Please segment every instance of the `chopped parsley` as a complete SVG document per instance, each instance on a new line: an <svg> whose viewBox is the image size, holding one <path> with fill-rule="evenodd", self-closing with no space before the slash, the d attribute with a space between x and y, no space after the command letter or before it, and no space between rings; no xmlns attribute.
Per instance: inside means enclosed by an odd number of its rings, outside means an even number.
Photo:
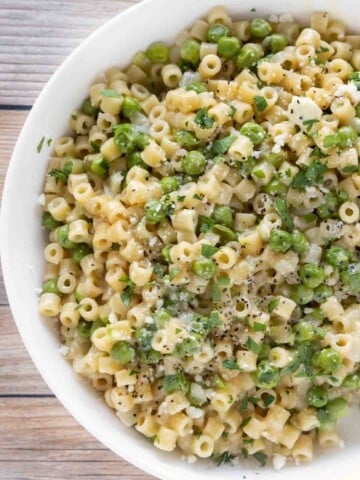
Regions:
<svg viewBox="0 0 360 480"><path fill-rule="evenodd" d="M169 271L169 275L168 276L170 281L172 281L181 271L182 270L178 267L174 267Z"/></svg>
<svg viewBox="0 0 360 480"><path fill-rule="evenodd" d="M289 230L293 230L294 226L294 224L291 214L290 216L288 205L285 199L281 198L275 198L274 203L274 207L276 211L280 217L282 221Z"/></svg>
<svg viewBox="0 0 360 480"><path fill-rule="evenodd" d="M208 110L205 106L204 108L199 109L195 117L195 123L204 129L208 129L212 127L215 121L215 119L208 114Z"/></svg>
<svg viewBox="0 0 360 480"><path fill-rule="evenodd" d="M262 467L266 465L267 459L268 458L266 454L263 452L259 451L254 454L253 455L254 458L259 462Z"/></svg>
<svg viewBox="0 0 360 480"><path fill-rule="evenodd" d="M257 355L260 353L261 349L261 345L255 341L252 337L248 337L248 339L246 343L247 348L252 352Z"/></svg>
<svg viewBox="0 0 360 480"><path fill-rule="evenodd" d="M257 110L260 112L264 111L267 108L268 104L265 97L261 96L254 96L255 105Z"/></svg>
<svg viewBox="0 0 360 480"><path fill-rule="evenodd" d="M236 139L237 137L234 135L229 135L229 136L219 139L216 140L212 143L211 148L211 153L216 156L217 155L226 154L232 144Z"/></svg>
<svg viewBox="0 0 360 480"><path fill-rule="evenodd" d="M72 161L67 161L64 165L63 169L62 170L58 169L52 169L49 173L49 175L56 179L56 182L60 180L66 183L70 174L72 173L73 163Z"/></svg>
<svg viewBox="0 0 360 480"><path fill-rule="evenodd" d="M136 285L129 277L125 276L124 277L120 277L119 281L124 283L125 287L123 291L121 292L120 297L125 306L128 307L131 303L133 296L134 291Z"/></svg>
<svg viewBox="0 0 360 480"><path fill-rule="evenodd" d="M185 373L183 372L179 372L175 374L165 375L162 380L162 384L165 391L169 394L171 394L177 391L181 391L185 393L185 394L189 393L190 389L190 382Z"/></svg>
<svg viewBox="0 0 360 480"><path fill-rule="evenodd" d="M201 255L205 257L206 258L211 258L219 249L218 247L211 245L207 244L203 244L201 248Z"/></svg>
<svg viewBox="0 0 360 480"><path fill-rule="evenodd" d="M319 120L317 119L308 119L303 121L303 125L305 126L306 131L310 134L312 128L314 124L319 122Z"/></svg>
<svg viewBox="0 0 360 480"><path fill-rule="evenodd" d="M233 359L223 360L222 365L223 367L229 370L240 370L240 368L237 363L235 359Z"/></svg>
<svg viewBox="0 0 360 480"><path fill-rule="evenodd" d="M280 300L279 298L274 298L276 299L271 300L268 305L268 312L271 313L274 311L279 304Z"/></svg>
<svg viewBox="0 0 360 480"><path fill-rule="evenodd" d="M262 332L266 330L266 325L262 323L258 322L255 321L253 327L254 331L257 332Z"/></svg>
<svg viewBox="0 0 360 480"><path fill-rule="evenodd" d="M236 456L229 452L224 452L220 454L213 454L211 458L216 465L218 466L229 463L235 458L235 457Z"/></svg>
<svg viewBox="0 0 360 480"><path fill-rule="evenodd" d="M43 136L37 146L37 152L40 153L43 147L45 140L45 136Z"/></svg>
<svg viewBox="0 0 360 480"><path fill-rule="evenodd" d="M294 176L292 180L291 187L296 189L303 190L308 186L313 186L318 184L323 180L323 176L327 169L326 165L321 163L316 160L313 160L308 167L300 171Z"/></svg>
<svg viewBox="0 0 360 480"><path fill-rule="evenodd" d="M164 276L164 274L165 266L164 266L160 264L156 264L154 267L153 271L161 280Z"/></svg>

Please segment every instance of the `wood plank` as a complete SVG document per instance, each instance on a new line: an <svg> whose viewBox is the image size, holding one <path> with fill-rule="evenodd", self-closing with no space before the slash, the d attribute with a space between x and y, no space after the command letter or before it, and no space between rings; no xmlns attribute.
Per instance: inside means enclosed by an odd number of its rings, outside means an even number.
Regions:
<svg viewBox="0 0 360 480"><path fill-rule="evenodd" d="M85 476L87 480L97 480L102 479L113 480L121 478L125 479L148 480L152 478L130 465L110 451L106 449L81 427L77 423L65 410L55 398L29 398L25 399L0 399L0 423L2 427L0 431L0 480L62 480L79 479Z"/></svg>
<svg viewBox="0 0 360 480"><path fill-rule="evenodd" d="M3 187L8 164L10 160L12 152L18 136L28 114L28 111L0 110L0 198L2 195Z"/></svg>
<svg viewBox="0 0 360 480"><path fill-rule="evenodd" d="M79 43L97 28L119 12L132 5L140 0L104 0L100 2L96 0L37 0L35 8L33 0L1 0L0 5L0 104L11 105L32 105L44 85L55 70Z"/></svg>
<svg viewBox="0 0 360 480"><path fill-rule="evenodd" d="M8 306L1 306L0 312L0 395L19 395L23 394L32 395L52 395L52 394L35 367L24 346L15 324Z"/></svg>
<svg viewBox="0 0 360 480"><path fill-rule="evenodd" d="M27 111L16 111L0 110L0 197L1 199L7 168L17 138L28 113ZM0 305L7 305L8 303L5 291L1 269L0 266Z"/></svg>

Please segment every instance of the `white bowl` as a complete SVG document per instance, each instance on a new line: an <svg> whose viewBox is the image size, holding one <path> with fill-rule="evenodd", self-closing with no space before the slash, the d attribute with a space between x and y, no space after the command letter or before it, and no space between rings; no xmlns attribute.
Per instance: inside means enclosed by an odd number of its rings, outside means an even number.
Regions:
<svg viewBox="0 0 360 480"><path fill-rule="evenodd" d="M287 468L275 473L272 468L234 467L225 466L219 469L208 463L188 464L180 460L179 454L165 454L156 449L134 430L125 428L106 404L85 381L75 374L59 351L59 341L49 322L38 315L36 288L41 285L44 266L43 254L44 239L40 223L40 211L37 200L42 190L45 170L50 150L46 143L39 155L35 149L44 135L48 138L56 138L65 132L70 113L84 98L93 78L105 68L115 65L126 66L135 52L143 49L156 40L172 41L178 32L206 13L210 7L221 2L217 0L182 0L176 3L168 0L146 0L112 19L85 41L61 66L44 89L28 117L15 148L8 171L4 191L1 216L1 257L7 293L13 314L24 343L42 376L58 398L73 416L102 443L128 461L140 468L164 480L186 480L216 479L220 475L226 475L228 480L243 478L244 473L247 479L287 479L291 475L292 480L337 480L341 478L348 480L360 480L360 424L358 415L348 417L342 425L342 434L346 445L345 449L324 452L309 465ZM357 0L284 0L277 2L261 0L224 0L231 13L242 17L261 16L273 13L291 13L299 21L308 21L313 10L328 10L333 16L343 20L355 31L360 32L360 7ZM256 13L250 12L256 7Z"/></svg>

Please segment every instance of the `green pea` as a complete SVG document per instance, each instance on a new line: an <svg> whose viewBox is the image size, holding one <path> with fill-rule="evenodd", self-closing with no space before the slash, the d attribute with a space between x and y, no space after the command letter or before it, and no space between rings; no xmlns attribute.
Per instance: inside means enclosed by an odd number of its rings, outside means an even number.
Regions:
<svg viewBox="0 0 360 480"><path fill-rule="evenodd" d="M161 353L151 348L150 350L140 352L140 362L148 365L155 364L159 363L159 362L161 358Z"/></svg>
<svg viewBox="0 0 360 480"><path fill-rule="evenodd" d="M273 34L266 37L263 42L264 48L272 53L276 53L284 49L287 45L287 39L285 35L281 34Z"/></svg>
<svg viewBox="0 0 360 480"><path fill-rule="evenodd" d="M236 65L238 69L242 69L251 67L256 65L257 61L259 60L261 56L259 50L253 46L248 44L246 44L241 48L236 60Z"/></svg>
<svg viewBox="0 0 360 480"><path fill-rule="evenodd" d="M89 322L82 319L80 319L80 320L77 327L77 332L80 337L84 338L88 338L90 337L91 323L93 322Z"/></svg>
<svg viewBox="0 0 360 480"><path fill-rule="evenodd" d="M298 322L295 326L296 340L300 342L311 341L315 336L315 328L313 324L308 321L302 321Z"/></svg>
<svg viewBox="0 0 360 480"><path fill-rule="evenodd" d="M227 37L223 36L225 37L220 38L218 42L218 46L217 53L222 57L227 58L231 58L235 56L238 52L240 48L241 44L239 39L236 37Z"/></svg>
<svg viewBox="0 0 360 480"><path fill-rule="evenodd" d="M55 229L61 225L61 223L55 220L50 213L51 212L44 212L42 218L42 225L49 231L51 231Z"/></svg>
<svg viewBox="0 0 360 480"><path fill-rule="evenodd" d="M135 133L133 127L130 123L122 123L114 127L114 144L118 147L120 154L126 154L132 151L134 146Z"/></svg>
<svg viewBox="0 0 360 480"><path fill-rule="evenodd" d="M256 370L254 374L254 380L257 387L262 388L271 388L275 387L278 383L280 377L279 370L274 367L266 360L261 360L257 366Z"/></svg>
<svg viewBox="0 0 360 480"><path fill-rule="evenodd" d="M132 60L132 64L144 70L148 69L150 63L151 63L148 57L145 52L139 51L133 56Z"/></svg>
<svg viewBox="0 0 360 480"><path fill-rule="evenodd" d="M81 107L81 111L85 114L91 116L95 116L95 115L97 112L97 108L92 105L90 97L89 97L85 99Z"/></svg>
<svg viewBox="0 0 360 480"><path fill-rule="evenodd" d="M99 176L103 176L107 174L109 170L109 165L102 155L97 155L92 161L90 168L93 173Z"/></svg>
<svg viewBox="0 0 360 480"><path fill-rule="evenodd" d="M333 291L332 288L324 284L317 287L314 292L314 301L321 304L322 303L326 301L326 299L333 295Z"/></svg>
<svg viewBox="0 0 360 480"><path fill-rule="evenodd" d="M125 96L121 107L121 111L124 117L131 119L136 113L140 112L142 108L139 102L136 98L128 96Z"/></svg>
<svg viewBox="0 0 360 480"><path fill-rule="evenodd" d="M75 247L76 244L74 242L70 241L68 236L69 234L69 225L67 224L58 228L56 232L57 243L62 247L67 249L71 249Z"/></svg>
<svg viewBox="0 0 360 480"><path fill-rule="evenodd" d="M337 268L342 269L347 267L349 263L351 256L350 252L346 249L340 246L331 246L327 251L325 257L327 262L331 265Z"/></svg>
<svg viewBox="0 0 360 480"><path fill-rule="evenodd" d="M207 91L206 84L202 82L196 81L194 82L192 82L187 85L186 84L185 90L190 91L194 91L199 94L199 93L203 93Z"/></svg>
<svg viewBox="0 0 360 480"><path fill-rule="evenodd" d="M341 271L340 276L341 279L348 288L350 290L354 292L359 292L360 290L360 263L350 263L345 270Z"/></svg>
<svg viewBox="0 0 360 480"><path fill-rule="evenodd" d="M319 430L325 432L326 432L330 431L334 429L336 425L336 419L332 417L326 407L325 408L319 409L316 414L317 418L318 419L320 423Z"/></svg>
<svg viewBox="0 0 360 480"><path fill-rule="evenodd" d="M358 137L356 131L350 126L342 126L338 131L336 135L337 137L337 145L340 147L345 148L354 146L355 142L356 142Z"/></svg>
<svg viewBox="0 0 360 480"><path fill-rule="evenodd" d="M250 31L252 36L259 38L263 38L269 35L272 31L271 25L265 20L263 19L253 19L250 26Z"/></svg>
<svg viewBox="0 0 360 480"><path fill-rule="evenodd" d="M305 235L301 232L297 230L296 230L291 233L292 238L292 249L299 254L303 254L307 251L309 247L309 243Z"/></svg>
<svg viewBox="0 0 360 480"><path fill-rule="evenodd" d="M359 372L355 372L355 373L350 374L345 377L342 383L342 387L346 388L350 390L354 390L360 388L360 374Z"/></svg>
<svg viewBox="0 0 360 480"><path fill-rule="evenodd" d="M139 131L141 132L136 132L134 137L133 140L134 146L140 150L144 150L146 146L147 146L151 139L151 137L147 134L144 132L143 132Z"/></svg>
<svg viewBox="0 0 360 480"><path fill-rule="evenodd" d="M134 349L128 342L124 341L120 341L116 343L115 343L111 350L111 354L112 358L119 362L120 364L125 365L126 365L132 361L135 357L135 351Z"/></svg>
<svg viewBox="0 0 360 480"><path fill-rule="evenodd" d="M169 59L169 47L165 44L161 42L156 42L151 45L147 48L146 54L151 63L156 64L160 64L167 63Z"/></svg>
<svg viewBox="0 0 360 480"><path fill-rule="evenodd" d="M292 239L291 234L283 230L272 230L270 235L269 242L270 246L274 251L284 253L288 251L291 247L292 243Z"/></svg>
<svg viewBox="0 0 360 480"><path fill-rule="evenodd" d="M271 195L283 195L287 192L287 188L289 188L283 183L282 183L280 179L276 178L274 178L264 187L264 191L267 193Z"/></svg>
<svg viewBox="0 0 360 480"><path fill-rule="evenodd" d="M265 154L262 158L266 161L272 164L275 168L279 168L283 162L287 160L287 154L285 151L281 151L277 153L272 152Z"/></svg>
<svg viewBox="0 0 360 480"><path fill-rule="evenodd" d="M187 153L182 159L181 164L183 171L189 175L200 175L204 172L206 165L206 160L204 155L200 152L195 150Z"/></svg>
<svg viewBox="0 0 360 480"><path fill-rule="evenodd" d="M212 218L218 223L226 226L231 228L233 223L233 213L231 208L227 206L216 206L212 214Z"/></svg>
<svg viewBox="0 0 360 480"><path fill-rule="evenodd" d="M312 406L316 408L320 408L326 405L328 401L328 396L327 391L324 387L320 386L311 386L307 393L307 400L309 405Z"/></svg>
<svg viewBox="0 0 360 480"><path fill-rule="evenodd" d="M249 122L243 125L240 130L240 134L247 136L255 146L260 145L263 141L265 138L266 134L264 129L259 125L255 123Z"/></svg>
<svg viewBox="0 0 360 480"><path fill-rule="evenodd" d="M199 259L194 261L192 265L192 268L195 274L200 277L207 280L211 279L215 274L216 272L216 265L211 259L201 258Z"/></svg>
<svg viewBox="0 0 360 480"><path fill-rule="evenodd" d="M290 296L292 300L294 300L297 304L301 305L305 305L313 300L314 294L314 290L303 285L296 285L292 288Z"/></svg>
<svg viewBox="0 0 360 480"><path fill-rule="evenodd" d="M151 344L153 337L153 331L146 327L141 327L136 329L135 334L135 339L137 343L138 347L139 350L143 351L147 351L151 349Z"/></svg>
<svg viewBox="0 0 360 480"><path fill-rule="evenodd" d="M237 240L237 236L236 232L235 232L228 227L224 225L219 224L215 224L212 229L214 232L219 234L222 243L226 243L231 241L235 241Z"/></svg>
<svg viewBox="0 0 360 480"><path fill-rule="evenodd" d="M170 255L170 251L173 246L174 245L166 245L162 250L162 255L166 262L170 263L171 261Z"/></svg>
<svg viewBox="0 0 360 480"><path fill-rule="evenodd" d="M163 308L159 310L154 314L154 319L155 325L157 329L162 329L171 318L173 317L169 310Z"/></svg>
<svg viewBox="0 0 360 480"><path fill-rule="evenodd" d="M199 62L200 58L200 44L201 43L196 40L192 39L189 39L185 40L181 47L180 54L181 58L186 61L192 63L190 64L195 65Z"/></svg>
<svg viewBox="0 0 360 480"><path fill-rule="evenodd" d="M207 41L212 43L216 43L223 37L225 37L229 35L230 31L228 27L222 24L216 23L212 25L211 25L208 30L206 35L206 39Z"/></svg>
<svg viewBox="0 0 360 480"><path fill-rule="evenodd" d="M150 200L146 203L144 211L145 213L145 218L147 222L155 224L158 223L165 218L167 214L166 211L163 206L162 202L160 200L154 199L155 200Z"/></svg>
<svg viewBox="0 0 360 480"><path fill-rule="evenodd" d="M189 337L185 338L182 342L177 344L173 353L181 357L192 355L200 350L204 342L204 339L202 335L196 333L192 333Z"/></svg>
<svg viewBox="0 0 360 480"><path fill-rule="evenodd" d="M143 160L140 152L133 152L128 155L127 160L127 164L128 170L129 170L135 166L138 166L148 171L149 167Z"/></svg>
<svg viewBox="0 0 360 480"><path fill-rule="evenodd" d="M323 268L314 264L305 264L301 266L299 274L301 280L305 286L313 289L317 287L322 284L325 278L325 273Z"/></svg>
<svg viewBox="0 0 360 480"><path fill-rule="evenodd" d="M79 243L78 245L77 243L73 249L72 254L73 259L76 263L80 263L83 258L91 253L92 253L92 249L88 244L84 243Z"/></svg>
<svg viewBox="0 0 360 480"><path fill-rule="evenodd" d="M171 176L169 177L165 177L160 180L160 183L164 193L169 193L178 190L180 183L178 179L175 177Z"/></svg>
<svg viewBox="0 0 360 480"><path fill-rule="evenodd" d="M42 293L53 293L60 296L62 294L61 293L58 288L57 283L58 278L50 278L43 283L42 289Z"/></svg>
<svg viewBox="0 0 360 480"><path fill-rule="evenodd" d="M174 133L174 137L177 143L181 146L187 148L191 148L197 146L199 143L199 141L194 133L189 131L183 130L175 130Z"/></svg>
<svg viewBox="0 0 360 480"><path fill-rule="evenodd" d="M326 373L332 373L340 367L342 363L342 359L340 353L332 348L324 348L319 354L317 354L314 359L315 366L319 367Z"/></svg>
<svg viewBox="0 0 360 480"><path fill-rule="evenodd" d="M341 397L339 397L328 401L326 408L329 412L332 417L336 419L340 419L346 415L348 409L348 405L346 400Z"/></svg>

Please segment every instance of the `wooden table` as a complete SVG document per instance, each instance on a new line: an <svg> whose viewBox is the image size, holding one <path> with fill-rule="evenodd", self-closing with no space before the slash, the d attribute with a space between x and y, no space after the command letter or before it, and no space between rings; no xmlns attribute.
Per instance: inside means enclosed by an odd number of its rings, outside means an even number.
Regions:
<svg viewBox="0 0 360 480"><path fill-rule="evenodd" d="M42 380L25 350L16 328L9 309L2 280L0 275L0 480L51 480L82 479L93 480L132 479L143 480L151 478L125 462L101 445L76 422L61 405ZM139 0L0 0L0 197L2 193L5 174L12 150L19 132L30 109L43 86L60 63L78 44L100 25L120 11L135 3Z"/></svg>

